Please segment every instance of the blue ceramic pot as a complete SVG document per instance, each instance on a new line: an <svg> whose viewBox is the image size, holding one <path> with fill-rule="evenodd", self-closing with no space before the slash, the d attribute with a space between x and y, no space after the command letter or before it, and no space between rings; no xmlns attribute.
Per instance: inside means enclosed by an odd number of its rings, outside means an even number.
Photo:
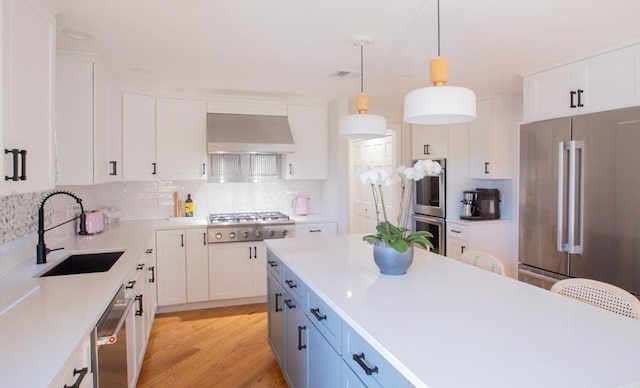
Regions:
<svg viewBox="0 0 640 388"><path fill-rule="evenodd" d="M406 252L400 253L393 248L386 245L374 245L374 261L380 270L380 273L386 275L401 275L406 274L407 270L413 262L413 247L409 247Z"/></svg>

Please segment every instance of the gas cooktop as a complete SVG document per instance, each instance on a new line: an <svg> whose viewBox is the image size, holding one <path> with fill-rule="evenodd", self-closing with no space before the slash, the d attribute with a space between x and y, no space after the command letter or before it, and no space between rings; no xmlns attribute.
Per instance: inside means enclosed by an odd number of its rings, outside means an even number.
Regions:
<svg viewBox="0 0 640 388"><path fill-rule="evenodd" d="M246 212L244 213L222 213L209 215L208 240L210 244L227 242L260 241L266 239L271 239L292 237L294 233L293 225L296 223L286 215L279 212Z"/></svg>

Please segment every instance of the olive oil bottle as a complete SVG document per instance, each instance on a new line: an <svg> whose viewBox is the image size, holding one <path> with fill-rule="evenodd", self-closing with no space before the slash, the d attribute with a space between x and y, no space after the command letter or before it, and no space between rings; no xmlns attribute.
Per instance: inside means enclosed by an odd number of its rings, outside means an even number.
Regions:
<svg viewBox="0 0 640 388"><path fill-rule="evenodd" d="M191 196L189 193L185 202L185 216L188 217L193 217L194 211L194 204L191 198Z"/></svg>

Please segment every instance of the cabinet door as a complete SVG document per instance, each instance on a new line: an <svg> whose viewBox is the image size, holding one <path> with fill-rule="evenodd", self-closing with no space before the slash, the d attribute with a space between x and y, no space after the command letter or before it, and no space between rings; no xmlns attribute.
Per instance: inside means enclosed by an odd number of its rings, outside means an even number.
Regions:
<svg viewBox="0 0 640 388"><path fill-rule="evenodd" d="M29 192L47 190L54 187L53 150L54 75L55 51L55 17L39 2L18 1L2 1L2 59L4 63L2 69L2 144L5 149L16 149L26 151L22 157L26 168L22 170L22 160L18 164L18 175L22 175L26 179L8 183L2 180L0 192ZM15 169L11 154L3 154L2 159L4 176L12 176Z"/></svg>
<svg viewBox="0 0 640 388"><path fill-rule="evenodd" d="M157 263L158 305L163 306L177 304L183 304L187 302L186 269L186 261L185 230L163 230L156 233L157 239L156 245L157 251Z"/></svg>
<svg viewBox="0 0 640 388"><path fill-rule="evenodd" d="M448 238L447 243L446 256L454 259L459 260L462 254L467 248L467 242L463 240Z"/></svg>
<svg viewBox="0 0 640 388"><path fill-rule="evenodd" d="M268 285L268 294L267 298L268 310L268 339L276 359L282 370L284 370L285 338L285 321L284 306L283 302L285 293L284 289L271 272L270 272L267 279Z"/></svg>
<svg viewBox="0 0 640 388"><path fill-rule="evenodd" d="M206 228L186 229L186 265L187 287L187 303L209 301L209 262L208 257L207 234Z"/></svg>
<svg viewBox="0 0 640 388"><path fill-rule="evenodd" d="M292 105L288 107L288 117L291 128L296 151L295 153L286 155L284 159L285 177L288 179L326 179L328 175L328 126L327 109L323 106L296 106Z"/></svg>
<svg viewBox="0 0 640 388"><path fill-rule="evenodd" d="M267 294L266 259L267 254L266 251L266 245L262 242L254 242L254 256L252 260L252 296L263 296Z"/></svg>
<svg viewBox="0 0 640 388"><path fill-rule="evenodd" d="M156 272L157 270L156 263L155 245L153 240L149 242L149 247L145 253L146 259L146 280L144 294L145 292L145 308L144 306L146 326L145 331L147 339L148 340L157 308L157 291Z"/></svg>
<svg viewBox="0 0 640 388"><path fill-rule="evenodd" d="M307 321L304 314L304 306L300 304L288 294L285 293L283 302L284 304L286 324L285 357L285 373L288 378L288 381L292 387L307 387L307 365L308 343L308 332Z"/></svg>
<svg viewBox="0 0 640 388"><path fill-rule="evenodd" d="M82 185L93 184L93 161L94 151L93 147L94 141L94 61L90 58L59 53L56 62L56 156L57 172L56 183L60 185Z"/></svg>
<svg viewBox="0 0 640 388"><path fill-rule="evenodd" d="M239 242L235 243L209 244L209 280L210 300L229 299L247 297L252 296L252 264L255 244L247 242Z"/></svg>
<svg viewBox="0 0 640 388"><path fill-rule="evenodd" d="M640 46L636 45L587 59L582 64L582 70L584 74L584 79L582 101L585 111L581 113L602 111L638 105L640 98L636 76L639 69Z"/></svg>
<svg viewBox="0 0 640 388"><path fill-rule="evenodd" d="M157 166L158 178L167 180L190 179L204 179L206 175L206 103L202 101L191 100L157 99L156 106Z"/></svg>
<svg viewBox="0 0 640 388"><path fill-rule="evenodd" d="M579 89L580 79L580 70L578 65L574 64L570 64L528 76L525 82L525 121L535 121L558 117L565 117L576 113L570 106L571 98L570 91Z"/></svg>
<svg viewBox="0 0 640 388"><path fill-rule="evenodd" d="M134 289L133 296L135 298L132 310L134 310L135 324L134 328L135 338L135 365L136 379L141 368L147 343L146 320L144 313L145 293L144 281L146 277L144 269L139 271Z"/></svg>
<svg viewBox="0 0 640 388"><path fill-rule="evenodd" d="M121 87L111 73L103 66L97 63L94 67L94 93L95 97L94 110L94 129L94 183L100 183L121 181L123 176L122 171L122 116Z"/></svg>
<svg viewBox="0 0 640 388"><path fill-rule="evenodd" d="M148 181L155 180L157 166L155 154L156 147L155 128L155 99L151 97L124 92L122 93L122 125L123 147L123 179L127 181Z"/></svg>
<svg viewBox="0 0 640 388"><path fill-rule="evenodd" d="M416 160L419 159L446 158L448 154L448 126L444 125L412 125L412 159Z"/></svg>
<svg viewBox="0 0 640 388"><path fill-rule="evenodd" d="M339 387L340 377L341 358L336 352L330 344L308 318L306 318L306 324L308 335L308 383L310 388Z"/></svg>

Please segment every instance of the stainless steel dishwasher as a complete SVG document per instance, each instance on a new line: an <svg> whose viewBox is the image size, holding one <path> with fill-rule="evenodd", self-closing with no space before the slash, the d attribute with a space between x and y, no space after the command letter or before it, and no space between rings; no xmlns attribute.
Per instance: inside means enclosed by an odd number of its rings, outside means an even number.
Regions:
<svg viewBox="0 0 640 388"><path fill-rule="evenodd" d="M94 385L96 388L103 387L127 387L128 378L127 359L127 338L126 317L134 302L133 298L125 298L124 285L122 285L98 322L93 334L93 355Z"/></svg>

